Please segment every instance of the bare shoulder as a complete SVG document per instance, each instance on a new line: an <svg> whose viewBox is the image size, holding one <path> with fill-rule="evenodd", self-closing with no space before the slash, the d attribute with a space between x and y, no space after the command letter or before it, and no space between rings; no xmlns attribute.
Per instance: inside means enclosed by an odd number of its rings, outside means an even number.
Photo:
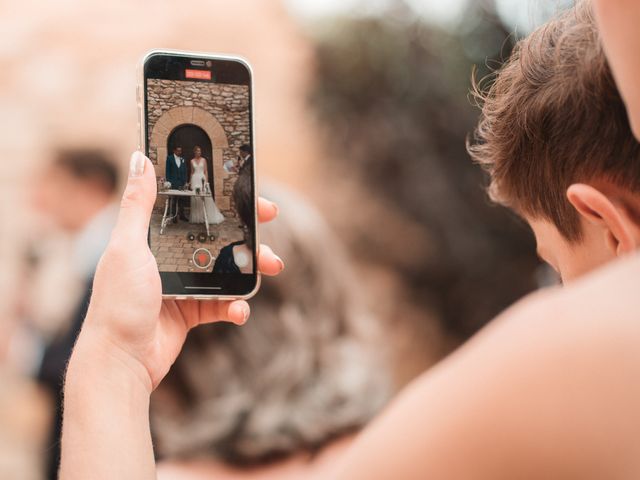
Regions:
<svg viewBox="0 0 640 480"><path fill-rule="evenodd" d="M343 479L423 478L611 478L638 478L640 446L636 440L640 435L640 425L634 421L640 397L640 321L640 298L636 286L640 280L640 258L632 258L603 269L570 287L535 294L525 299L503 314L468 344L410 386L362 436L346 458Z"/></svg>

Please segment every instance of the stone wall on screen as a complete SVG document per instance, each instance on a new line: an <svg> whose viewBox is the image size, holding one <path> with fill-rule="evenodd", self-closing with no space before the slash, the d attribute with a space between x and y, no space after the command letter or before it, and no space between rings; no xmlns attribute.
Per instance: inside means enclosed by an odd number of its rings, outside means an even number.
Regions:
<svg viewBox="0 0 640 480"><path fill-rule="evenodd" d="M164 176L168 137L174 129L185 124L193 124L203 129L210 138L213 149L213 170L215 199L218 206L226 217L235 217L231 195L237 174L225 172L222 164L229 159L236 160L241 145L250 143L250 111L249 90L247 86L209 83L205 82L190 82L154 79L149 79L147 84L149 157L156 167L157 178Z"/></svg>

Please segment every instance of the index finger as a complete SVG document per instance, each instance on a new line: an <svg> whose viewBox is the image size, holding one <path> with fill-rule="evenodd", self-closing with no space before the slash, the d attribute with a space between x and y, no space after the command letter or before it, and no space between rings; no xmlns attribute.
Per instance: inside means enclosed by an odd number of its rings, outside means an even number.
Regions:
<svg viewBox="0 0 640 480"><path fill-rule="evenodd" d="M278 208L276 204L262 197L259 197L258 202L258 221L261 223L265 223L271 221L277 217L278 213Z"/></svg>

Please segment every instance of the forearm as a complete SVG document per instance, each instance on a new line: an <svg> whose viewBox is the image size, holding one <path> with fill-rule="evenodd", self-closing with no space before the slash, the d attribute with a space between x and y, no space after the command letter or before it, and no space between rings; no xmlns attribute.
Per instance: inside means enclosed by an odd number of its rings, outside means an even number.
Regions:
<svg viewBox="0 0 640 480"><path fill-rule="evenodd" d="M65 385L64 413L60 478L64 480L85 479L133 479L140 480L156 478L154 458L149 426L149 406L150 384L145 384L142 371L135 371L139 366L132 365L99 342L81 334L68 368Z"/></svg>

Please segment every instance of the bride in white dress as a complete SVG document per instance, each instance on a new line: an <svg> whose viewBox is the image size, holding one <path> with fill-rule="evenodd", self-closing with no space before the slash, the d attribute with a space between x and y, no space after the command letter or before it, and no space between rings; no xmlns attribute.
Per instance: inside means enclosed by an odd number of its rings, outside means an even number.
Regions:
<svg viewBox="0 0 640 480"><path fill-rule="evenodd" d="M195 192L197 187L202 194L207 192L208 180L207 163L205 158L201 156L201 148L197 146L194 149L194 157L191 161L191 166L192 172L190 182L191 190ZM213 200L210 192L205 198L206 215L209 224L218 224L224 221L224 217ZM204 223L205 219L203 210L202 197L191 197L190 219L190 223Z"/></svg>

